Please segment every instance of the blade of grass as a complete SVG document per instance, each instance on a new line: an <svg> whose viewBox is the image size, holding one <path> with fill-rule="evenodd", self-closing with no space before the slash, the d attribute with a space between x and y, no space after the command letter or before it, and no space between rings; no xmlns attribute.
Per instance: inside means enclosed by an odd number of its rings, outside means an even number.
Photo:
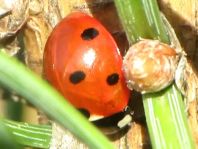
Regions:
<svg viewBox="0 0 198 149"><path fill-rule="evenodd" d="M147 120L147 124L149 129L150 133L149 132L154 148L158 148L160 146L163 148L175 148L177 147L181 149L192 148L194 148L194 143L193 143L191 134L189 130L187 119L187 114L185 113L185 109L181 94L180 93L175 86L176 85L173 85L162 91L158 93L147 94L143 95L143 100L145 112ZM158 102L154 101L158 99Z"/></svg>
<svg viewBox="0 0 198 149"><path fill-rule="evenodd" d="M11 94L14 94L9 92L9 91L4 90L3 97L5 100L6 98L6 107L4 108L5 112L5 114L6 118L17 121L20 121L22 118L23 111L23 107L21 102L18 102L13 99L13 95ZM24 48L23 37L23 33L19 32L19 34L17 34L17 39L19 42L19 47L21 47L21 48L17 53L15 56L16 57L22 61L24 62L25 57L22 57L23 53L22 55L21 51L25 51Z"/></svg>
<svg viewBox="0 0 198 149"><path fill-rule="evenodd" d="M143 94L143 103L145 111L146 119L150 137L153 148L167 149L171 148L190 149L196 148L188 125L187 118L187 114L185 113L184 104L182 100L182 96L180 92L176 89L174 85L172 85L164 90L157 93ZM129 42L132 43L136 42L142 38L153 39L157 39L163 41L161 42L170 43L169 38L162 20L160 16L159 8L158 8L156 0L114 0L115 4L122 23L127 35Z"/></svg>
<svg viewBox="0 0 198 149"><path fill-rule="evenodd" d="M153 39L158 39L166 43L169 43L169 39L167 35L167 33L164 27L159 24L162 24L162 20L160 18L159 10L157 6L157 4L155 0L123 0L115 0L115 3L118 13L122 21L123 26L126 32L126 34L130 43L134 43L142 39L142 38ZM124 20L122 20L123 17Z"/></svg>
<svg viewBox="0 0 198 149"><path fill-rule="evenodd" d="M56 91L40 78L34 74L23 65L16 60L7 56L4 53L0 52L0 84L11 90L15 91L27 99L31 103L43 111L52 118L58 122L63 126L71 131L75 135L91 148L98 149L110 149L114 148L113 146L103 134L97 129L72 106Z"/></svg>
<svg viewBox="0 0 198 149"><path fill-rule="evenodd" d="M5 113L7 118L10 119L18 121L20 121L22 116L22 103L13 101L10 99L9 98L6 102Z"/></svg>
<svg viewBox="0 0 198 149"><path fill-rule="evenodd" d="M38 148L48 148L50 147L50 143L52 135L52 129L50 125L35 125L26 123L18 122L13 121L4 119L2 122L11 133L12 133L13 137L17 143L22 144L20 145L26 146Z"/></svg>
<svg viewBox="0 0 198 149"><path fill-rule="evenodd" d="M0 148L3 149L9 148L10 149L18 149L22 148L16 143L18 142L15 142L15 140L11 133L7 128L4 123L3 124L1 117L0 120L0 138L1 136L0 143Z"/></svg>

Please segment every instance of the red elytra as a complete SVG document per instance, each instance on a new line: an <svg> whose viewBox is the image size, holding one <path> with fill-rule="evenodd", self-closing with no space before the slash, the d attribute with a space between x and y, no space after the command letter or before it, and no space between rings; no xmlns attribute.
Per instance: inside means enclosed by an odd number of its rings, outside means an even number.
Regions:
<svg viewBox="0 0 198 149"><path fill-rule="evenodd" d="M44 76L54 87L62 93L64 97L72 103L76 108L88 110L91 115L96 115L105 117L122 111L127 106L129 98L129 91L126 85L124 76L122 70L122 58L118 50L118 48L114 40L108 31L94 18L84 13L78 12L74 12L69 15L60 22L54 29L49 37L45 48L44 57Z"/></svg>

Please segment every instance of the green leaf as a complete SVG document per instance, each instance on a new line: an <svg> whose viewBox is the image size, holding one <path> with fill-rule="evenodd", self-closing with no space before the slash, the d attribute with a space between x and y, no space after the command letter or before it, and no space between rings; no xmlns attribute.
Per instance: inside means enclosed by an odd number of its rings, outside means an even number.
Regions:
<svg viewBox="0 0 198 149"><path fill-rule="evenodd" d="M21 148L16 142L10 131L8 130L0 118L0 148L3 149L19 149Z"/></svg>
<svg viewBox="0 0 198 149"><path fill-rule="evenodd" d="M13 138L14 138L16 142L24 146L26 146L38 148L49 148L52 136L52 127L49 125L36 125L25 123L12 121L10 120L5 120L5 119L2 121L6 128L7 129L13 134Z"/></svg>
<svg viewBox="0 0 198 149"><path fill-rule="evenodd" d="M103 134L97 129L85 118L72 106L55 90L45 81L44 81L39 77L26 68L25 66L14 59L9 57L1 52L0 53L0 84L9 89L15 91L27 99L31 103L43 111L54 120L58 122L63 126L71 131L75 135L91 148L98 149L106 149L104 148L110 149L114 148L113 146Z"/></svg>

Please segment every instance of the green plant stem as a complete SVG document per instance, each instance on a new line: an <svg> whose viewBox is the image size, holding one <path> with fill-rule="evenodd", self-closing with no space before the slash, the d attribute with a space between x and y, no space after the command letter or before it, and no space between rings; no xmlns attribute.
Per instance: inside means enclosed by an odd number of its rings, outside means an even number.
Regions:
<svg viewBox="0 0 198 149"><path fill-rule="evenodd" d="M182 96L180 92L176 88L174 84L164 90L156 93L144 94L143 97L143 103L145 111L146 119L152 146L155 149L169 149L174 148L187 149L194 149L195 145L188 125L187 116L185 112L184 104L182 100ZM156 0L114 0L115 4L122 23L127 35L128 39L130 43L134 43L142 38L153 39L157 39L163 41L161 42L169 43L169 37L167 33L164 25L160 16L159 8L158 8Z"/></svg>
<svg viewBox="0 0 198 149"><path fill-rule="evenodd" d="M165 149L174 148L186 149L186 148L190 149L195 147L192 138L188 125L187 118L187 114L185 113L185 109L181 94L180 93L175 86L176 85L173 85L162 91L158 93L147 94L143 95L143 101L147 123L149 129L150 135L152 142L153 147L156 148L160 147Z"/></svg>
<svg viewBox="0 0 198 149"><path fill-rule="evenodd" d="M13 136L11 131L9 131L3 122L1 118L0 119L0 148L3 149L21 149L21 146L18 145Z"/></svg>
<svg viewBox="0 0 198 149"><path fill-rule="evenodd" d="M5 112L6 118L17 121L20 121L22 117L22 111L23 111L22 109L23 107L21 102L16 102L11 100L13 99L8 99L6 102Z"/></svg>
<svg viewBox="0 0 198 149"><path fill-rule="evenodd" d="M45 81L44 81L29 70L25 66L14 59L9 57L5 53L0 52L0 84L11 90L15 91L25 98L31 103L40 109L53 119L58 122L63 126L71 131L75 135L91 148L98 149L110 149L114 148L113 146L103 134L97 129L70 104L55 90Z"/></svg>
<svg viewBox="0 0 198 149"><path fill-rule="evenodd" d="M35 125L26 123L18 122L7 120L4 119L3 122L6 127L12 134L17 143L22 144L20 145L26 146L40 148L48 148L50 147L50 143L52 135L52 129L50 125Z"/></svg>
<svg viewBox="0 0 198 149"><path fill-rule="evenodd" d="M163 25L161 25L162 23L159 12L159 7L158 9L156 0L115 0L115 4L118 12L118 14L120 17L127 36L130 43L134 43L142 39L157 39L162 41L166 43L169 43L169 39L167 35L167 33Z"/></svg>

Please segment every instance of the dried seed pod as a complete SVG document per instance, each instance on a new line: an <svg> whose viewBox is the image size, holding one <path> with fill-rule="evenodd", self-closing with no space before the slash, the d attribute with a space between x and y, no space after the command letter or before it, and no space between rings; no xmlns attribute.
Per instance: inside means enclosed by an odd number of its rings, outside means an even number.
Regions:
<svg viewBox="0 0 198 149"><path fill-rule="evenodd" d="M160 90L164 88L170 84L174 79L175 69L176 71L178 61L178 57L176 51L168 45L156 40L143 40L139 42L130 47L127 53L124 58L123 66L128 86L130 89L134 89L143 93L151 92L155 92Z"/></svg>
<svg viewBox="0 0 198 149"><path fill-rule="evenodd" d="M28 7L29 3L29 0L0 0L0 37L0 41L7 39L16 35L16 34L22 27L26 22L27 19L29 15L28 11L29 11Z"/></svg>

